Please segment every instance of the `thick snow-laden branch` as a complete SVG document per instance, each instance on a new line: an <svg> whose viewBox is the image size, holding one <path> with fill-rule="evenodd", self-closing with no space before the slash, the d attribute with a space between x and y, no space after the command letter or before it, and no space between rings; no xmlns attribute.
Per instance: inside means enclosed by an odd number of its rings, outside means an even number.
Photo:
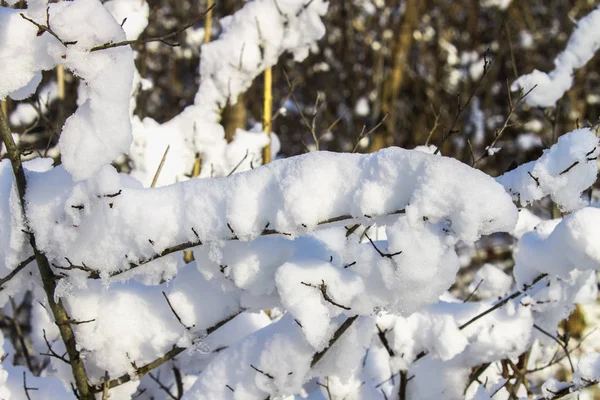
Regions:
<svg viewBox="0 0 600 400"><path fill-rule="evenodd" d="M292 379L283 368L274 373L252 357L252 365L281 381L260 386L257 393L294 393L309 376L330 374L340 368L328 365L330 356L340 357L327 348L334 333L346 318L370 314L376 306L408 314L434 302L451 285L459 265L454 246L457 240L473 241L483 234L513 230L518 215L509 195L492 178L457 161L420 152L391 148L371 155L315 153L280 161L227 178L194 180L158 189L141 189L108 166L85 182L76 182L60 167L43 172L28 171L27 216L38 243L60 275L56 295L63 297L72 321L89 321L74 326L79 345L85 350L91 378L96 383L107 370L112 378L131 372L131 358L139 365L151 362L174 347L192 347L198 330L245 308L280 307L287 309L290 337L279 336L287 353L270 347L252 350L264 358L272 351L295 360L306 359L308 363L294 362ZM103 292L98 282L85 289L88 273L72 266L97 270L101 277L129 268L132 261L150 258L176 244L189 242L200 247L195 251L197 264L187 267L188 274L181 272L166 292L175 317L156 289L136 290L132 284ZM324 230L305 236L326 221L346 221L350 218L387 225L388 242L360 243L346 240L343 228ZM177 253L136 269L143 279L144 272L159 273L154 282L170 277L181 262ZM121 315L102 310L135 309L146 329L131 336L114 329L122 323L129 331L134 321L129 313ZM337 346L370 329L353 330L370 319L360 317L337 342ZM147 333L162 332L149 347ZM282 235L257 239L267 229ZM9 225L1 228L4 236L19 227ZM319 362L310 367L318 353L325 354ZM229 384L240 390L243 380ZM50 335L52 325L42 325ZM245 373L256 374L251 366ZM288 339L297 345L288 347Z"/></svg>
<svg viewBox="0 0 600 400"><path fill-rule="evenodd" d="M524 206L548 196L565 212L572 211L583 207L588 203L581 198L581 193L588 188L595 182L598 172L598 163L597 158L600 153L600 142L591 129L587 128L578 129L559 137L558 143L549 149L537 160L522 165L515 169L504 174L496 179L513 197Z"/></svg>
<svg viewBox="0 0 600 400"><path fill-rule="evenodd" d="M600 8L599 7L577 22L577 27L571 35L564 51L558 55L554 61L555 69L549 73L546 73L536 70L517 79L512 85L513 90L522 89L527 92L535 86L531 94L525 99L526 103L532 106L551 107L570 89L573 83L573 75L575 70L581 68L593 57L600 47L600 33L597 28L600 24Z"/></svg>
<svg viewBox="0 0 600 400"><path fill-rule="evenodd" d="M0 7L0 24L3 28L0 34L0 74L3 78L0 88L0 98L11 96L22 99L34 92L41 79L40 72L62 64L86 83L85 98L78 99L79 108L65 123L59 141L59 146L64 167L76 180L87 179L102 167L129 150L132 141L129 105L134 69L132 52L129 47L121 47L93 53L89 51L94 46L108 42L125 40L125 32L98 0L78 0L51 4L38 0L29 2L28 10L12 10Z"/></svg>
<svg viewBox="0 0 600 400"><path fill-rule="evenodd" d="M235 238L250 240L259 236L266 228L297 237L316 228L319 222L346 215L364 220L405 210L411 227L425 222L445 224L444 231L460 240L473 241L483 234L511 230L516 223L517 213L510 198L493 179L454 160L396 148L392 148L370 155L323 153L298 156L227 178L192 181L158 189L138 189L111 167L106 167L91 179L83 182L73 182L61 167L40 173L29 172L28 215L40 246L56 264L65 265L65 257L75 264L95 266L105 274L127 268L130 262L151 257L171 246L181 243L204 243ZM3 235L9 234L11 226L2 226Z"/></svg>

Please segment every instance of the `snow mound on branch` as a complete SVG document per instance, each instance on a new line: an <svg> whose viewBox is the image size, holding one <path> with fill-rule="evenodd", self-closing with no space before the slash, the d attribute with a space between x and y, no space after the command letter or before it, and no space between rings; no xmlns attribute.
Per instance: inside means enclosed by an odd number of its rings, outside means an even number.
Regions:
<svg viewBox="0 0 600 400"><path fill-rule="evenodd" d="M497 178L498 182L504 186L514 199L524 205L548 196L565 212L572 211L586 206L587 202L581 198L581 193L595 182L598 172L597 158L600 153L600 147L599 140L589 128L578 129L559 137L557 144L546 150L538 160L527 163Z"/></svg>
<svg viewBox="0 0 600 400"><path fill-rule="evenodd" d="M122 27L126 35L128 40L133 40L138 38L148 25L149 10L149 6L147 2L143 0L110 0L103 3L104 7L108 10L118 23L122 23Z"/></svg>
<svg viewBox="0 0 600 400"><path fill-rule="evenodd" d="M0 7L0 25L2 29L2 35L0 35L0 74L3 78L0 82L0 101L21 89L28 87L28 95L35 91L37 85L28 85L32 82L39 84L39 79L36 78L41 70L52 69L55 65L54 59L48 54L47 47L51 44L58 44L57 40L48 34L37 37L38 28L19 15L25 10L18 10ZM23 98L24 94L20 95L16 97Z"/></svg>
<svg viewBox="0 0 600 400"><path fill-rule="evenodd" d="M292 236L301 235L336 217L367 219L405 210L410 227L421 226L426 219L429 224L443 223L442 233L450 235L456 240L473 241L486 234L512 231L517 221L517 211L507 193L492 178L455 160L396 148L391 148L371 155L325 153L309 154L275 162L266 166L227 178L197 180L159 189L137 189L130 186L108 165L91 179L83 182L73 182L61 167L42 173L29 173L28 214L39 246L53 262L63 265L67 256L75 264L92 266L101 259L100 271L107 275L129 267L129 263L152 257L170 247L181 243L226 240L235 237L245 241L259 237L266 228ZM9 233L3 226L3 236Z"/></svg>
<svg viewBox="0 0 600 400"><path fill-rule="evenodd" d="M558 55L554 61L555 69L549 73L546 73L536 70L519 78L512 84L511 89L515 91L521 89L525 92L534 89L525 99L526 103L531 106L551 107L572 87L574 71L582 67L591 60L600 47L600 33L597 28L600 24L600 8L598 8L577 22L577 27L571 35L564 51Z"/></svg>
<svg viewBox="0 0 600 400"><path fill-rule="evenodd" d="M86 97L78 100L80 106L64 124L59 143L64 168L77 180L87 179L102 167L129 150L132 140L129 112L129 100L133 79L134 68L132 50L126 46L91 52L92 48L106 43L124 41L126 37L121 27L98 0L76 0L67 2L48 4L42 1L32 1L28 10L16 10L0 9L0 24L3 28L10 28L8 34L3 34L0 46L0 74L5 77L0 84L0 99L16 92L17 98L23 98L34 92L40 80L36 78L42 70L52 69L57 65L62 64L85 82L88 89L84 91ZM38 28L31 22L21 18L21 14L44 26L48 20L51 28L63 43L46 32L37 37Z"/></svg>
<svg viewBox="0 0 600 400"><path fill-rule="evenodd" d="M527 233L521 238L515 260L516 261L515 274L522 269L532 269L540 273L548 273L568 278L569 273L576 269L582 271L600 269L600 249L597 244L600 239L600 209L588 207L573 213L566 217L548 234L548 230L542 229Z"/></svg>
<svg viewBox="0 0 600 400"><path fill-rule="evenodd" d="M200 84L194 103L173 119L161 125L149 118L142 120L134 119L134 140L131 150L131 157L135 166L132 174L148 187L167 146L171 147L156 185L160 186L188 179L197 153L203 162L199 177L226 176L234 170L241 172L261 163L261 150L269 141L261 126L258 132L238 131L230 144L226 142L223 128L218 122L220 118L219 111L228 103L235 103L239 95L250 87L253 80L267 68L276 64L279 57L285 53L292 53L297 62L307 57L309 49L325 35L325 27L321 19L327 10L328 2L324 0L305 1L299 0L274 1L270 0L248 1L241 10L219 21L224 30L217 40L202 45L200 65Z"/></svg>
<svg viewBox="0 0 600 400"><path fill-rule="evenodd" d="M596 381L600 380L600 353L589 353L582 357L579 362L577 369L574 376L574 382L580 385L585 385L590 383Z"/></svg>

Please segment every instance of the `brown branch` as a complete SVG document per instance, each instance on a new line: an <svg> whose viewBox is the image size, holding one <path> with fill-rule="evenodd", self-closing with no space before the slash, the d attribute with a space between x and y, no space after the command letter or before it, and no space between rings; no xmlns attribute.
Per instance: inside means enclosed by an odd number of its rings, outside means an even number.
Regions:
<svg viewBox="0 0 600 400"><path fill-rule="evenodd" d="M509 302L509 301L514 299L526 292L534 286L540 281L548 275L546 274L542 274L533 280L533 282L529 285L524 285L523 290L514 292L514 293L500 301L491 307L479 314L475 316L460 326L459 327L459 331L465 328L474 322L488 314L500 308Z"/></svg>
<svg viewBox="0 0 600 400"><path fill-rule="evenodd" d="M311 369L315 366L331 348L341 337L352 325L358 317L358 314L345 320L343 324L336 330L329 342L326 348L321 351L314 354L311 363Z"/></svg>
<svg viewBox="0 0 600 400"><path fill-rule="evenodd" d="M545 330L536 324L534 324L533 327L543 334L552 339L562 348L569 363L571 371L572 373L576 372L572 361L570 355L568 348L566 343L564 343L556 337Z"/></svg>
<svg viewBox="0 0 600 400"><path fill-rule="evenodd" d="M399 400L406 400L406 389L408 381L407 376L408 375L407 371L400 371L399 395Z"/></svg>
<svg viewBox="0 0 600 400"><path fill-rule="evenodd" d="M28 265L34 260L35 260L35 255L32 255L25 260L20 263L8 274L4 277L0 279L0 291L3 290L3 286Z"/></svg>
<svg viewBox="0 0 600 400"><path fill-rule="evenodd" d="M394 357L395 354L393 350L390 346L386 336L385 334L386 334L388 330L387 329L383 331L380 328L378 324L376 324L376 327L378 332L378 336L382 344L388 353L389 357Z"/></svg>
<svg viewBox="0 0 600 400"><path fill-rule="evenodd" d="M114 277L149 263L158 259L180 251L187 250L204 244L199 238L197 241L191 241L182 243L169 247L158 253L147 258L143 258L134 262L130 262L128 266L124 269L110 273L108 277ZM317 223L317 227L338 222L355 220L361 218L350 215L342 215L324 220ZM71 265L68 267L62 267L62 269L88 269L89 274L88 279L101 279L101 271L96 269L85 266ZM289 233L283 232L266 228L261 232L260 236L278 235L293 236ZM364 215L363 218L372 218L404 214L405 210L397 210L381 216L368 216ZM235 241L239 240L234 233L230 238L223 239L229 241ZM194 232L196 231L192 228Z"/></svg>
<svg viewBox="0 0 600 400"><path fill-rule="evenodd" d="M46 25L41 24L27 17L22 13L19 15L24 19L28 21L38 28L37 36L41 36L43 33L47 32L57 39L62 45L66 47L77 43L76 41L70 41L64 42L51 28L49 22L49 7L46 8Z"/></svg>
<svg viewBox="0 0 600 400"><path fill-rule="evenodd" d="M80 400L93 400L94 396L91 391L85 366L77 346L75 335L69 322L69 318L61 299L56 299L56 278L46 256L37 247L34 233L29 233L29 241L34 253L49 306L52 312L56 325L57 325L69 357L72 372ZM24 230L28 230L26 210L26 179L19 152L12 136L8 121L4 113L0 109L0 137L4 143L12 167L18 194L19 203L24 223Z"/></svg>
<svg viewBox="0 0 600 400"><path fill-rule="evenodd" d="M510 93L510 88L507 80L507 87L509 102L509 111L507 116L502 127L495 132L493 141L491 143L486 149L491 149L494 147L505 131L509 126L511 118L519 104L538 86L534 85L530 90L528 90L525 94L522 89L519 93L519 96L517 101L514 105ZM473 167L475 167L482 161L490 155L489 151L485 151L478 159L473 162Z"/></svg>
<svg viewBox="0 0 600 400"><path fill-rule="evenodd" d="M25 359L28 369L32 372L34 371L31 358L27 344L20 325L17 307L12 296L9 296L9 301L11 306L13 318L12 319L14 328L19 342L21 346L23 355Z"/></svg>
<svg viewBox="0 0 600 400"><path fill-rule="evenodd" d="M380 250L375 244L371 238L370 238L366 232L365 231L365 235L373 247L382 258L393 258L393 257L402 253L402 251L399 251L395 253L385 253Z"/></svg>
<svg viewBox="0 0 600 400"><path fill-rule="evenodd" d="M443 136L440 143L435 150L434 155L436 155L439 153L446 142L453 134L458 132L455 128L463 112L468 106L474 97L477 92L483 85L488 73L490 68L491 62L488 58L489 48L484 54L484 59L483 72L481 76L467 100L464 105L461 105L460 95L458 96L457 103L457 109L454 120L449 128Z"/></svg>
<svg viewBox="0 0 600 400"><path fill-rule="evenodd" d="M305 286L314 288L319 289L325 301L329 302L333 305L346 310L351 310L351 308L340 304L336 302L328 295L327 290L327 286L324 281L325 280L322 280L320 285L314 285L309 283L303 282L300 283Z"/></svg>
<svg viewBox="0 0 600 400"><path fill-rule="evenodd" d="M213 3L201 14L196 18L178 29L177 30L162 36L146 38L131 40L127 40L119 42L111 42L101 45L90 48L90 52L93 52L117 47L124 46L154 42L161 42L166 44L170 46L178 46L179 43L174 44L174 43L167 42L167 39L173 38L192 26L201 19L214 8L216 3Z"/></svg>
<svg viewBox="0 0 600 400"><path fill-rule="evenodd" d="M181 353L186 350L186 348L174 346L174 347L162 356L156 359L151 362L140 367L135 367L135 372L125 374L117 378L101 383L91 385L91 389L92 393L101 393L105 385L110 389L119 386L132 380L133 379L138 379L171 360ZM206 334L209 335L234 318L243 311L239 311L224 319L206 329Z"/></svg>

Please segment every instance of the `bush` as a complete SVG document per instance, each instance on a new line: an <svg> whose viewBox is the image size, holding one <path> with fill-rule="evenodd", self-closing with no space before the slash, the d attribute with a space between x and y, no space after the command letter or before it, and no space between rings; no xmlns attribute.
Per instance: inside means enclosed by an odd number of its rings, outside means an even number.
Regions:
<svg viewBox="0 0 600 400"><path fill-rule="evenodd" d="M405 144L414 150L390 147L408 110L402 104L411 55L432 17L442 22L443 0L430 11L413 0L390 5L360 1L330 4L325 0L252 0L212 28L214 14L233 10L232 4L208 8L189 23L179 24L171 13L188 16L184 4L161 4L152 11L146 2L78 0L50 3L31 0L25 10L17 4L0 8L0 98L5 100L0 118L4 160L0 164L0 258L0 298L5 360L0 371L1 399L36 398L313 399L559 399L598 384L600 373L593 331L599 263L600 213L593 198L600 147L593 125L577 121L569 132L559 136L560 102L600 45L597 30L600 8L581 19L556 58L553 72L535 71L494 86L504 62L516 62L510 36L503 58L485 50L458 69L458 83L445 76L446 89L462 87L452 113L426 109L420 93L410 106L420 115L409 120L415 132ZM169 57L199 57L200 81L193 103L182 110L158 95L177 88L156 87L165 77L142 70ZM527 162L516 162L527 149L538 148L548 139L519 129L518 116L537 113L551 120L550 146ZM510 35L507 18L517 7L507 2L472 3L476 13L462 16L491 24L493 12L505 17L499 29ZM319 82L313 68L342 70L340 93L325 85L312 103L309 84L299 90L298 76ZM350 48L381 33L392 45L388 54ZM147 21L158 17L172 30L153 36ZM417 132L418 120L431 112L435 119L428 134ZM372 95L357 96L371 77L379 83ZM503 116L488 127L486 118L504 107ZM453 45L439 36L435 41L451 54ZM376 18L397 32L377 31ZM449 62L436 64L440 71L459 64ZM272 94L283 103L271 112ZM309 152L285 158L298 152L299 141ZM318 57L329 57L327 65L317 64ZM285 133L301 129L300 138ZM335 135L341 125L348 132Z"/></svg>

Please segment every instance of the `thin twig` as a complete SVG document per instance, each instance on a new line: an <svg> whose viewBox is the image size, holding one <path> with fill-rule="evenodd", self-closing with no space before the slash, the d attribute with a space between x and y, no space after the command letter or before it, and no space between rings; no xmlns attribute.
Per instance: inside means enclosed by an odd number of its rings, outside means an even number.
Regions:
<svg viewBox="0 0 600 400"><path fill-rule="evenodd" d="M128 266L121 270L112 272L107 276L112 277L117 276L171 254L203 245L203 241L199 240L182 243L166 248L161 252L147 258L140 259L135 262L130 262ZM321 226L342 221L351 221L361 218L349 215L343 215L324 220L317 223L317 226ZM100 270L91 268L84 266L78 266L72 265L69 267L63 267L63 269L75 269L89 268L91 271L88 276L89 279L101 279L101 274ZM261 234L261 236L279 235L292 236L290 233L282 232L272 229L264 229ZM382 217L394 215L404 214L404 210L397 210L381 216L370 216L370 218ZM224 240L234 241L239 240L234 234L233 236L225 239ZM389 256L397 255L396 253ZM363 218L367 218L367 216L363 216Z"/></svg>
<svg viewBox="0 0 600 400"><path fill-rule="evenodd" d="M320 285L315 285L308 283L304 282L300 282L301 284L305 286L314 288L319 289L323 297L323 299L331 304L343 309L347 310L351 310L351 308L340 304L336 302L328 295L327 290L327 286L324 281L325 280L322 280Z"/></svg>
<svg viewBox="0 0 600 400"><path fill-rule="evenodd" d="M286 71L283 69L284 76L290 90L291 96L301 117L303 122L310 132L312 136L315 143L315 148L318 152L319 148L319 142L315 132L313 128L306 118L298 102L293 90L294 88Z"/></svg>
<svg viewBox="0 0 600 400"><path fill-rule="evenodd" d="M467 297L463 302L464 303L468 302L468 301L476 292L482 283L483 283L484 279L481 279L474 289Z"/></svg>
<svg viewBox="0 0 600 400"><path fill-rule="evenodd" d="M514 293L500 301L494 305L483 312L475 316L460 326L459 327L459 331L465 328L474 322L488 314L500 308L510 301L516 298L529 290L533 287L540 281L548 275L546 274L542 274L533 280L533 282L529 285L525 285L523 290L514 292Z"/></svg>
<svg viewBox="0 0 600 400"><path fill-rule="evenodd" d="M510 88L507 81L507 88L509 99L509 111L504 123L500 129L496 130L493 141L491 143L486 149L492 150L505 131L510 125L510 121L515 111L519 105L538 85L534 85L531 89L524 93L522 89L519 93L519 96L516 103L513 104L512 99L510 95ZM485 151L480 157L473 162L473 167L476 167L479 163L490 155L490 151Z"/></svg>
<svg viewBox="0 0 600 400"><path fill-rule="evenodd" d="M159 387L162 390L172 399L175 400L180 400L176 396L172 394L168 387L167 387L160 381L158 375L156 378L151 372L147 374Z"/></svg>
<svg viewBox="0 0 600 400"><path fill-rule="evenodd" d="M119 386L134 379L138 379L171 360L187 349L185 348L175 346L164 355L141 367L136 367L134 373L128 373L123 375L118 378L110 380L106 384L109 389ZM209 335L234 318L243 311L239 311L220 321L211 327L206 329L206 334ZM93 393L98 393L102 392L104 384L100 382L99 384L91 385L91 389Z"/></svg>
<svg viewBox="0 0 600 400"><path fill-rule="evenodd" d="M372 129L367 132L365 132L366 126L363 126L363 128L357 139L352 151L353 154L357 151L359 144L361 140L368 137L376 130L380 127L387 118L389 115L389 113L386 113L382 118Z"/></svg>
<svg viewBox="0 0 600 400"><path fill-rule="evenodd" d="M572 361L570 355L567 345L560 340L556 337L545 330L536 324L534 324L533 327L545 335L551 338L552 339L562 348L569 363L571 371L572 373L576 372Z"/></svg>
<svg viewBox="0 0 600 400"><path fill-rule="evenodd" d="M329 342L326 348L321 351L314 354L311 363L311 369L315 366L331 348L341 337L352 325L358 317L358 314L345 320L343 324L337 329L332 337Z"/></svg>
<svg viewBox="0 0 600 400"><path fill-rule="evenodd" d="M33 261L35 260L35 255L32 255L25 260L20 263L8 274L4 277L0 279L0 292L3 288L4 284L8 282L9 281L22 270Z"/></svg>
<svg viewBox="0 0 600 400"><path fill-rule="evenodd" d="M488 58L489 48L484 54L484 59L483 72L480 78L464 104L461 104L460 95L458 96L457 101L457 110L453 121L449 128L443 136L440 143L435 150L434 155L436 155L439 153L446 142L453 134L459 132L455 128L463 112L468 106L472 100L475 96L478 90L482 87L484 83L490 68L491 62Z"/></svg>
<svg viewBox="0 0 600 400"><path fill-rule="evenodd" d="M165 150L158 167L156 171L151 184L151 188L155 187L158 181L161 172L166 160L166 158L170 149L170 145L168 145Z"/></svg>
<svg viewBox="0 0 600 400"><path fill-rule="evenodd" d="M215 6L216 3L213 3L201 14L193 20L174 31L165 35L154 37L131 40L127 40L119 42L111 42L101 45L90 48L90 52L93 52L123 46L133 45L154 42L161 42L166 44L170 46L178 46L180 43L173 43L167 42L167 38L168 39L175 37L192 26L207 15Z"/></svg>
<svg viewBox="0 0 600 400"><path fill-rule="evenodd" d="M373 247L382 258L385 257L390 259L397 255L401 254L402 252L403 251L399 251L394 253L385 253L380 250L375 244L371 238L370 238L366 232L365 231L365 235Z"/></svg>

